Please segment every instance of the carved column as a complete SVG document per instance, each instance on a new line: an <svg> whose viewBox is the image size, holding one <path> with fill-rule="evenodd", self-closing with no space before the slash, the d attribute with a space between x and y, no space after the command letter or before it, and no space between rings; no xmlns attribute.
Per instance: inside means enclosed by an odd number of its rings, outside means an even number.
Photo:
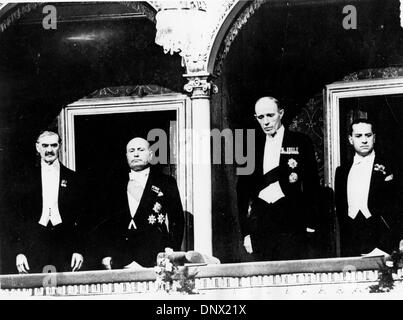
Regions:
<svg viewBox="0 0 403 320"><path fill-rule="evenodd" d="M212 255L212 186L211 172L210 121L210 100L211 94L217 92L217 87L208 80L208 74L203 73L195 75L185 75L189 82L184 86L184 90L190 94L191 100L191 120L192 164L193 190L194 247L195 250L206 254Z"/></svg>

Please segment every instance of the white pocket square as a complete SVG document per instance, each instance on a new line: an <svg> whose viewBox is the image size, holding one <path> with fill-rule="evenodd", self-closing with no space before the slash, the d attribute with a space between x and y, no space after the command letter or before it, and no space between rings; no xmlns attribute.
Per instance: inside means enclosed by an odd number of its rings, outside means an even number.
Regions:
<svg viewBox="0 0 403 320"><path fill-rule="evenodd" d="M391 181L393 178L393 174L390 175L385 178L385 181Z"/></svg>

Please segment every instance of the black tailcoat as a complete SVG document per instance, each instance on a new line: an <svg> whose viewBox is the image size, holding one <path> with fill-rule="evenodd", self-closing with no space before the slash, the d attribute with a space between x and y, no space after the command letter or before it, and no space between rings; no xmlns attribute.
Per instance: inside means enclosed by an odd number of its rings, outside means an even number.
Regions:
<svg viewBox="0 0 403 320"><path fill-rule="evenodd" d="M294 254L303 255L304 237L307 226L315 230L315 217L317 213L317 197L319 190L319 179L317 171L317 164L313 147L309 137L303 134L285 129L279 163L279 176L278 180L285 197L274 206L267 206L266 202L258 198L258 194L262 189L264 149L265 145L265 135L259 135L256 140L255 169L251 175L239 176L237 187L239 216L242 237L251 234L255 252L266 250L267 242L271 242L281 234L285 237L280 241L283 248L288 248L287 239L294 238L289 242L289 246L294 248L297 246L296 250L282 249L279 258L284 259L298 258ZM262 259L276 259L273 255Z"/></svg>
<svg viewBox="0 0 403 320"><path fill-rule="evenodd" d="M20 173L19 180L19 185L18 190L15 195L14 207L16 216L14 220L15 222L13 227L15 236L15 254L23 254L27 257L30 268L30 272L41 272L44 265L54 265L57 271L70 271L71 258L73 253L82 253L82 233L79 229L83 209L81 196L82 192L81 183L76 173L67 168L60 162L60 172L58 202L58 206L62 221L62 223L54 226L49 222L46 228L38 223L42 213L42 192L41 169L40 163L34 167L27 168Z"/></svg>
<svg viewBox="0 0 403 320"><path fill-rule="evenodd" d="M340 236L341 252L342 256L357 256L361 254L367 253L377 247L387 252L398 246L400 228L396 219L398 202L396 191L396 181L397 177L392 168L390 162L376 155L371 176L368 200L368 208L372 216L367 220L360 211L354 220L348 216L347 185L348 175L352 165L352 161L336 169L335 185L336 203L336 209L340 232ZM379 165L385 167L378 171Z"/></svg>
<svg viewBox="0 0 403 320"><path fill-rule="evenodd" d="M127 173L118 178L116 182L111 182L104 197L103 213L104 219L99 229L101 234L103 246L101 250L101 256L112 256L114 268L121 268L134 261L145 267L155 266L157 254L164 251L167 246L180 251L184 230L184 215L181 201L176 181L173 177L158 172L154 168L150 168L150 172L137 210L133 219L137 229L128 229L131 218L127 195L127 187L129 178ZM169 230L166 223L167 218Z"/></svg>

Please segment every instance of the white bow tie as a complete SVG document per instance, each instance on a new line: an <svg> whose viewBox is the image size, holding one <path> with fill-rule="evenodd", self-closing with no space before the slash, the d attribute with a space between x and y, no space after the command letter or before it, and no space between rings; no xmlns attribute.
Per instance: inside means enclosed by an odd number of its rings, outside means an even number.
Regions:
<svg viewBox="0 0 403 320"><path fill-rule="evenodd" d="M132 180L140 182L145 182L147 180L148 174L149 173L140 172L130 171L129 174L129 179Z"/></svg>
<svg viewBox="0 0 403 320"><path fill-rule="evenodd" d="M355 158L353 164L353 165L357 165L367 163L369 163L370 159L370 158L365 157L361 157L359 158Z"/></svg>
<svg viewBox="0 0 403 320"><path fill-rule="evenodd" d="M372 153L364 157L362 156L355 155L353 161L353 165L355 165L363 163L367 163L371 161L375 156L374 150Z"/></svg>

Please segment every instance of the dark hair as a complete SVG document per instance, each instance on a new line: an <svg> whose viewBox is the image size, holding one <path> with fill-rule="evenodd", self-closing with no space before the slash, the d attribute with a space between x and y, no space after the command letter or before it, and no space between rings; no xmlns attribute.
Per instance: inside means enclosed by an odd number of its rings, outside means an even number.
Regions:
<svg viewBox="0 0 403 320"><path fill-rule="evenodd" d="M364 118L356 118L358 119L354 119L352 123L350 124L349 129L349 134L351 137L353 129L353 125L361 123L363 123L371 125L372 131L374 134L375 132L375 126L374 122L368 119Z"/></svg>

